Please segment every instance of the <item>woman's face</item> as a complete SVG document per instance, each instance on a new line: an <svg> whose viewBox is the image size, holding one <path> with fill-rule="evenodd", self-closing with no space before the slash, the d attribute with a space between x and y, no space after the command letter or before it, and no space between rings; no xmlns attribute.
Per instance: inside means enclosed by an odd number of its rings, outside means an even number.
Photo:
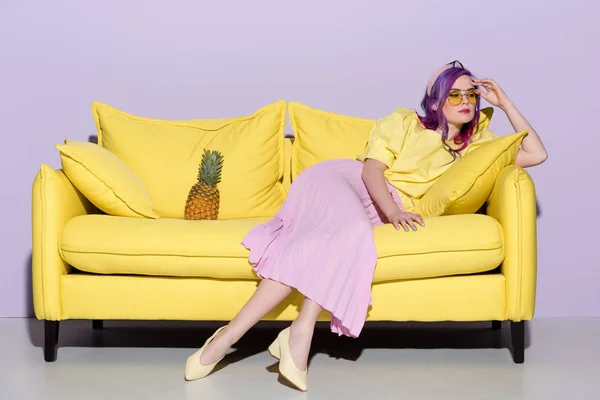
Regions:
<svg viewBox="0 0 600 400"><path fill-rule="evenodd" d="M456 80L442 106L442 110L448 123L458 127L470 122L474 117L474 111L479 96L474 92L475 88L472 84L471 76L463 75Z"/></svg>

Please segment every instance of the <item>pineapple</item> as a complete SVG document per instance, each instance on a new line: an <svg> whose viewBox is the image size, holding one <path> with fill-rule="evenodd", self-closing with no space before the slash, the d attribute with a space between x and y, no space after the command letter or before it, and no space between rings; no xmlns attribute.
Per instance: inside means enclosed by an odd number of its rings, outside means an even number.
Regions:
<svg viewBox="0 0 600 400"><path fill-rule="evenodd" d="M220 152L212 150L205 149L202 158L198 175L198 181L191 189L188 195L185 207L185 220L216 220L218 215L220 200L220 194L217 185L221 180L221 176L224 157Z"/></svg>

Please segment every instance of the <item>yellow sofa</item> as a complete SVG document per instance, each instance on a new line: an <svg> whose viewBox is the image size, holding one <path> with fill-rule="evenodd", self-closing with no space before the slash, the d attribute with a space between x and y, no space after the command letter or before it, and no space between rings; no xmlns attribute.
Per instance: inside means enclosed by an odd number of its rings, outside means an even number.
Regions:
<svg viewBox="0 0 600 400"><path fill-rule="evenodd" d="M59 321L82 319L94 321L94 327L102 327L102 320L188 320L229 321L257 288L258 280L247 260L248 252L240 243L247 231L257 224L267 221L268 217L236 218L213 221L187 221L181 218L137 218L104 214L88 201L62 171L43 164L35 178L32 189L32 213L33 291L35 316L45 322L45 361L55 361ZM375 238L379 257L372 290L373 303L366 321L492 321L492 327L498 330L501 321L510 320L514 362L524 362L524 321L532 318L534 313L536 282L536 205L534 185L528 172L512 164L501 171L484 208L481 213L435 217L427 219L427 227L414 232L395 231L389 224L375 228ZM267 315L264 320L292 320L298 314L300 302L297 293ZM285 138L283 149L284 171L281 183L287 191L292 181L292 139ZM323 313L320 320L328 320L328 313Z"/></svg>

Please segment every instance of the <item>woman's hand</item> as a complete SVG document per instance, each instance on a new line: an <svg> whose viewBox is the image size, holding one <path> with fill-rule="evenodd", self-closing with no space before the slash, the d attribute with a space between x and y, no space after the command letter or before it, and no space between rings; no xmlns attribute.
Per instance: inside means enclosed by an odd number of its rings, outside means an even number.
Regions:
<svg viewBox="0 0 600 400"><path fill-rule="evenodd" d="M490 79L483 79L481 80L473 78L472 82L474 86L480 86L485 88L486 92L484 92L479 89L476 90L478 94L493 106L496 106L504 110L511 104L511 101L503 90L494 80Z"/></svg>
<svg viewBox="0 0 600 400"><path fill-rule="evenodd" d="M398 210L386 216L389 222L389 223L393 224L396 230L400 230L400 224L407 233L409 230L409 225L415 232L417 229L415 223L416 222L423 227L425 226L424 220L421 215L400 211L398 208Z"/></svg>
<svg viewBox="0 0 600 400"><path fill-rule="evenodd" d="M486 89L487 93L477 90L480 95L493 106L497 106L505 112L516 133L517 132L528 130L528 134L523 140L515 161L516 165L526 168L538 165L544 162L548 157L547 152L538 134L516 107L496 82L491 79L485 79L481 80L473 78L471 84L480 86Z"/></svg>

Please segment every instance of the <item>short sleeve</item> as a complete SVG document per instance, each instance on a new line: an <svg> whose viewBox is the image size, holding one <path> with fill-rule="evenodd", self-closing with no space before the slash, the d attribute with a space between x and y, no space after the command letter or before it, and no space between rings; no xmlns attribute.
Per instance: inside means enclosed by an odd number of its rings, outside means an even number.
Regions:
<svg viewBox="0 0 600 400"><path fill-rule="evenodd" d="M357 160L364 162L369 158L377 160L383 163L390 169L399 152L405 136L401 117L397 115L393 114L379 120L375 123L363 152L357 156Z"/></svg>
<svg viewBox="0 0 600 400"><path fill-rule="evenodd" d="M477 149L487 142L488 142L496 139L500 137L488 129L484 129L477 133L475 137L472 138L472 142L467 146L466 153L467 154Z"/></svg>

